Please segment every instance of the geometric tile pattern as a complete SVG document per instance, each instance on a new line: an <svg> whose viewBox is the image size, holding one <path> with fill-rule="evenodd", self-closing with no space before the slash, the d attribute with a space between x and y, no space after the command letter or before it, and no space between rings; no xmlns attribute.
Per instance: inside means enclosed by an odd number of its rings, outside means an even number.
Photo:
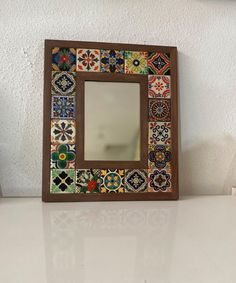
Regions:
<svg viewBox="0 0 236 283"><path fill-rule="evenodd" d="M171 173L169 173L165 170L161 170L155 169L156 170L151 170L149 171L148 180L149 184L148 185L148 191L151 192L170 192L172 191L171 186Z"/></svg>
<svg viewBox="0 0 236 283"><path fill-rule="evenodd" d="M74 193L75 191L75 170L71 169L63 169L65 170L57 169L53 169L51 170L50 187L50 192L53 193Z"/></svg>
<svg viewBox="0 0 236 283"><path fill-rule="evenodd" d="M75 71L76 55L76 50L73 48L62 48L56 47L52 49L52 69L56 71L68 71L72 72Z"/></svg>
<svg viewBox="0 0 236 283"><path fill-rule="evenodd" d="M170 90L170 76L163 76L149 75L148 78L148 97L151 98L170 98L171 93Z"/></svg>
<svg viewBox="0 0 236 283"><path fill-rule="evenodd" d="M149 121L161 121L170 122L171 118L171 104L170 99L149 99Z"/></svg>
<svg viewBox="0 0 236 283"><path fill-rule="evenodd" d="M101 181L102 179L100 190L101 193L121 193L125 192L125 184L124 180L125 174L125 170L123 169L113 169L115 170L109 169L101 169Z"/></svg>
<svg viewBox="0 0 236 283"><path fill-rule="evenodd" d="M148 186L147 179L147 170L135 169L133 170L125 170L125 176L126 192L137 192L135 193L141 192L145 192L147 189L147 184Z"/></svg>
<svg viewBox="0 0 236 283"><path fill-rule="evenodd" d="M52 74L52 95L75 95L75 81L76 73L74 72L61 72L53 71Z"/></svg>
<svg viewBox="0 0 236 283"><path fill-rule="evenodd" d="M52 96L52 118L59 118L66 119L70 119L75 117L75 98L72 96Z"/></svg>
<svg viewBox="0 0 236 283"><path fill-rule="evenodd" d="M148 55L148 72L149 74L160 75L170 75L170 58L169 54L165 53L155 52L149 52Z"/></svg>
<svg viewBox="0 0 236 283"><path fill-rule="evenodd" d="M102 49L101 52L101 72L105 72L112 73L116 72L119 73L124 73L124 51L120 50L116 50Z"/></svg>
<svg viewBox="0 0 236 283"><path fill-rule="evenodd" d="M130 74L147 74L147 52L140 52L130 51L126 51L125 54L125 73Z"/></svg>
<svg viewBox="0 0 236 283"><path fill-rule="evenodd" d="M51 143L58 144L75 144L75 132L76 134L75 125L75 121L73 120L57 120L53 119L52 121L51 119Z"/></svg>
<svg viewBox="0 0 236 283"><path fill-rule="evenodd" d="M171 141L171 123L169 122L149 122L149 145L170 145Z"/></svg>
<svg viewBox="0 0 236 283"><path fill-rule="evenodd" d="M100 191L101 180L100 175L101 177L101 171L98 169L80 169L76 170L76 193L99 193Z"/></svg>
<svg viewBox="0 0 236 283"><path fill-rule="evenodd" d="M51 144L51 168L56 169L70 169L75 168L75 145L65 144Z"/></svg>
<svg viewBox="0 0 236 283"><path fill-rule="evenodd" d="M94 49L77 49L77 57L76 70L79 71L84 71L99 72L100 70L100 50Z"/></svg>
<svg viewBox="0 0 236 283"><path fill-rule="evenodd" d="M171 148L168 146L160 145L156 145L154 146L149 146L148 155L148 165L149 169L162 169L166 168L169 172L170 168L171 154Z"/></svg>

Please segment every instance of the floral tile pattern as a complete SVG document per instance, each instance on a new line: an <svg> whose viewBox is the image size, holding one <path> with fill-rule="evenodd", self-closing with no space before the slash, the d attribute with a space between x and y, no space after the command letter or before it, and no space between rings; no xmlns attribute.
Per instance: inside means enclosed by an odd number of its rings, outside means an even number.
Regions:
<svg viewBox="0 0 236 283"><path fill-rule="evenodd" d="M76 171L76 193L99 193L100 191L100 186L102 181L100 177L101 173L102 172L98 169L79 169L77 170Z"/></svg>
<svg viewBox="0 0 236 283"><path fill-rule="evenodd" d="M148 78L148 97L151 98L169 98L171 97L171 93L170 82L171 81L170 76L163 76L149 75Z"/></svg>
<svg viewBox="0 0 236 283"><path fill-rule="evenodd" d="M146 52L127 51L126 51L125 54L125 73L130 74L147 74L147 59L148 53Z"/></svg>
<svg viewBox="0 0 236 283"><path fill-rule="evenodd" d="M76 73L74 72L61 72L53 71L52 74L52 90L51 88L52 95L75 95L75 81Z"/></svg>
<svg viewBox="0 0 236 283"><path fill-rule="evenodd" d="M52 49L52 69L56 71L68 71L72 72L75 71L76 67L76 50L73 48L62 48L56 47Z"/></svg>
<svg viewBox="0 0 236 283"><path fill-rule="evenodd" d="M50 192L53 193L74 193L75 191L75 170L71 169L59 170L61 169L53 169L51 170L50 187Z"/></svg>
<svg viewBox="0 0 236 283"><path fill-rule="evenodd" d="M171 143L171 123L169 122L149 122L149 136L148 140L149 145L170 145Z"/></svg>
<svg viewBox="0 0 236 283"><path fill-rule="evenodd" d="M73 120L58 120L52 119L51 122L51 143L58 144L75 144L75 136L76 132L75 125L75 121Z"/></svg>
<svg viewBox="0 0 236 283"><path fill-rule="evenodd" d="M137 169L133 169L135 170L125 170L125 178L126 188L126 192L137 192L135 193L141 192L145 192L147 188L147 170Z"/></svg>
<svg viewBox="0 0 236 283"><path fill-rule="evenodd" d="M149 121L163 121L170 122L171 118L171 104L170 99L149 99Z"/></svg>
<svg viewBox="0 0 236 283"><path fill-rule="evenodd" d="M148 54L148 70L149 74L160 75L170 75L170 56L168 53L150 52Z"/></svg>
<svg viewBox="0 0 236 283"><path fill-rule="evenodd" d="M101 177L102 181L100 189L101 194L102 193L121 193L125 192L125 184L124 180L125 174L125 170L123 169L116 169L112 170L108 169L101 169Z"/></svg>
<svg viewBox="0 0 236 283"><path fill-rule="evenodd" d="M76 70L79 71L86 71L99 72L100 70L100 50L96 49L77 49L77 57Z"/></svg>
<svg viewBox="0 0 236 283"><path fill-rule="evenodd" d="M165 170L161 170L155 169L157 170L150 170L148 176L148 191L151 192L170 192L172 191L171 184L171 173L169 173Z"/></svg>
<svg viewBox="0 0 236 283"><path fill-rule="evenodd" d="M114 50L104 49L102 50L101 51L101 72L105 72L112 73L116 72L120 73L124 73L124 51L120 50Z"/></svg>
<svg viewBox="0 0 236 283"><path fill-rule="evenodd" d="M56 169L71 169L75 168L75 145L59 144L51 144L51 168Z"/></svg>
<svg viewBox="0 0 236 283"><path fill-rule="evenodd" d="M52 118L59 118L66 119L75 118L75 97L71 96L52 96Z"/></svg>
<svg viewBox="0 0 236 283"><path fill-rule="evenodd" d="M148 155L148 165L149 169L162 169L166 168L169 172L170 168L170 163L172 155L171 152L171 148L168 146L161 145L157 145L155 146L149 146Z"/></svg>

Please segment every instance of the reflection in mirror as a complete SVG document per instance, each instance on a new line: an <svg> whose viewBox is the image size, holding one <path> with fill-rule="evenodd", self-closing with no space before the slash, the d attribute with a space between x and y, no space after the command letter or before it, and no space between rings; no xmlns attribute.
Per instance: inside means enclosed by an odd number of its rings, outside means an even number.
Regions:
<svg viewBox="0 0 236 283"><path fill-rule="evenodd" d="M140 160L140 83L109 82L101 82L85 81L85 102L84 145L85 160L112 161L135 161Z"/></svg>

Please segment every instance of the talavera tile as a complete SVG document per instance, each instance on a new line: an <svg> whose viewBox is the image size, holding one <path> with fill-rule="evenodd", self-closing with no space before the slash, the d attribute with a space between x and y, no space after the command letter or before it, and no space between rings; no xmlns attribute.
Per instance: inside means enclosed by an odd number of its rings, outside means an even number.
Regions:
<svg viewBox="0 0 236 283"><path fill-rule="evenodd" d="M170 145L171 143L171 123L169 122L149 122L149 136L148 140L149 145Z"/></svg>
<svg viewBox="0 0 236 283"><path fill-rule="evenodd" d="M63 169L65 170L57 169L53 169L51 170L50 187L50 192L53 193L74 193L75 191L76 186L75 185L75 170L71 169Z"/></svg>
<svg viewBox="0 0 236 283"><path fill-rule="evenodd" d="M75 133L76 135L75 121L73 120L62 120L52 119L51 122L51 143L58 144L75 144Z"/></svg>
<svg viewBox="0 0 236 283"><path fill-rule="evenodd" d="M79 169L77 170L76 171L76 192L79 193L98 193L100 192L101 178L101 170L99 169Z"/></svg>
<svg viewBox="0 0 236 283"><path fill-rule="evenodd" d="M137 193L144 192L147 190L148 178L147 174L147 170L143 169L132 169L128 170L125 170L125 176L126 192L133 192Z"/></svg>
<svg viewBox="0 0 236 283"><path fill-rule="evenodd" d="M170 54L168 53L153 52L149 52L148 55L148 72L149 74L160 75L170 75Z"/></svg>
<svg viewBox="0 0 236 283"><path fill-rule="evenodd" d="M52 69L56 71L68 71L72 72L75 71L76 67L76 50L73 48L64 48L54 47L52 50Z"/></svg>
<svg viewBox="0 0 236 283"><path fill-rule="evenodd" d="M148 177L148 192L170 192L172 191L171 182L171 173L169 173L165 170L161 170L155 169L153 170L149 170Z"/></svg>
<svg viewBox="0 0 236 283"><path fill-rule="evenodd" d="M52 96L52 110L51 117L53 118L68 119L75 118L75 97L71 96Z"/></svg>
<svg viewBox="0 0 236 283"><path fill-rule="evenodd" d="M75 168L75 145L69 144L51 144L51 168L64 169L70 169Z"/></svg>
<svg viewBox="0 0 236 283"><path fill-rule="evenodd" d="M171 77L169 76L163 76L149 75L148 78L148 97L151 98L171 98L171 84L170 86L171 81Z"/></svg>
<svg viewBox="0 0 236 283"><path fill-rule="evenodd" d="M124 180L125 174L125 170L123 169L113 169L115 170L107 169L101 169L101 177L102 181L100 189L101 193L124 193L125 191L125 184Z"/></svg>
<svg viewBox="0 0 236 283"><path fill-rule="evenodd" d="M170 99L149 99L149 121L161 121L170 122L171 120L171 103Z"/></svg>
<svg viewBox="0 0 236 283"><path fill-rule="evenodd" d="M100 50L96 49L77 49L77 60L76 69L77 71L94 72L99 72L100 70Z"/></svg>
<svg viewBox="0 0 236 283"><path fill-rule="evenodd" d="M124 73L124 51L120 50L112 50L105 49L101 50L101 72L105 72L112 73L116 72L119 73Z"/></svg>
<svg viewBox="0 0 236 283"><path fill-rule="evenodd" d="M125 54L125 73L130 74L147 74L147 52L128 51L126 51Z"/></svg>
<svg viewBox="0 0 236 283"><path fill-rule="evenodd" d="M75 81L76 73L74 72L61 72L53 71L52 74L52 87L51 89L52 95L75 95L75 85L76 85Z"/></svg>

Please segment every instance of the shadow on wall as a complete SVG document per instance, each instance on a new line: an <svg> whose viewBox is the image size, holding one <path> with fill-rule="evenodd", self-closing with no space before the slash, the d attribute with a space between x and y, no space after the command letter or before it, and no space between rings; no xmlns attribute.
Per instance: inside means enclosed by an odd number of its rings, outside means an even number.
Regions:
<svg viewBox="0 0 236 283"><path fill-rule="evenodd" d="M198 96L201 90L199 86L199 80L196 80L197 76L197 67L199 63L196 59L180 52L178 53L179 63L178 69L179 73L179 104L180 108L179 115L179 166L180 194L184 194L189 195L194 194L198 195L203 194L231 194L231 190L232 186L236 186L236 140L234 136L225 134L223 129L216 129L209 139L209 134L204 140L204 136L198 131L194 137L190 129L195 121L202 121L200 111L196 111L192 113L193 109L192 105L195 104L199 106ZM193 120L187 118L193 116Z"/></svg>
<svg viewBox="0 0 236 283"><path fill-rule="evenodd" d="M236 185L236 141L232 136L227 136L220 139L216 139L222 141L218 143L210 141L194 145L183 151L180 151L180 171L179 175L180 179L180 194L194 194L198 195L203 194L231 194L231 187Z"/></svg>

